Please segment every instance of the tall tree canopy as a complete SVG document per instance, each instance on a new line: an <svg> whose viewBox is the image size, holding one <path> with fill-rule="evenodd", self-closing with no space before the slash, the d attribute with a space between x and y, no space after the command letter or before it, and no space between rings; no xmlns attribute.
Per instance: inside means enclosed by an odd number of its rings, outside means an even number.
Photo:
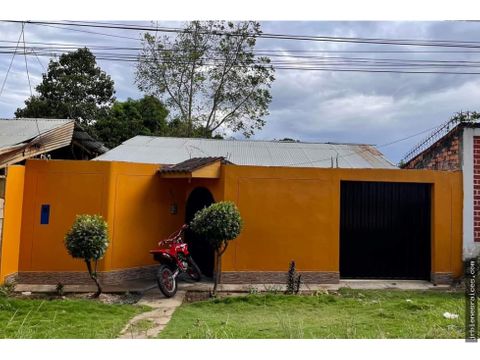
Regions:
<svg viewBox="0 0 480 360"><path fill-rule="evenodd" d="M160 136L168 135L170 130L167 124L166 118L168 114L168 111L160 100L152 96L145 96L141 99L137 100L129 99L124 102L115 102L111 109L104 116L100 118L93 124L91 128L95 136L110 148L116 147L124 141L137 135L155 135Z"/></svg>
<svg viewBox="0 0 480 360"><path fill-rule="evenodd" d="M260 24L256 22L193 21L187 24L183 32L178 33L175 37L158 37L149 33L144 34L143 47L136 73L136 82L140 90L153 95L163 97L175 116L176 121L182 123L183 136L195 136L199 133L208 138L215 132L220 132L228 129L234 132L241 132L247 137L253 135L255 131L262 128L265 123L264 117L268 114L268 106L271 101L270 87L274 79L274 70L268 57L259 57L254 54L256 38L261 33Z"/></svg>
<svg viewBox="0 0 480 360"><path fill-rule="evenodd" d="M80 124L89 125L110 107L115 99L114 82L101 68L97 66L95 56L85 47L74 52L62 54L58 60L51 60L46 74L43 74L43 80L36 88L38 95L31 96L25 102L26 107L17 109L15 117L62 118L74 119Z"/></svg>

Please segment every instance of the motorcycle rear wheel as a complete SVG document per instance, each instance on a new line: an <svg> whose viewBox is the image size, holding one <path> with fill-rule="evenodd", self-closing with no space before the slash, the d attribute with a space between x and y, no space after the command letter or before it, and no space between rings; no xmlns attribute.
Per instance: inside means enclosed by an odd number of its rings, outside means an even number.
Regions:
<svg viewBox="0 0 480 360"><path fill-rule="evenodd" d="M186 271L189 277L193 280L197 282L201 280L201 272L198 266L190 255L187 257L188 265L189 265L187 271Z"/></svg>
<svg viewBox="0 0 480 360"><path fill-rule="evenodd" d="M176 294L177 290L177 279L173 277L173 271L166 265L161 265L157 272L156 278L157 280L157 284L160 290L167 298L171 298Z"/></svg>

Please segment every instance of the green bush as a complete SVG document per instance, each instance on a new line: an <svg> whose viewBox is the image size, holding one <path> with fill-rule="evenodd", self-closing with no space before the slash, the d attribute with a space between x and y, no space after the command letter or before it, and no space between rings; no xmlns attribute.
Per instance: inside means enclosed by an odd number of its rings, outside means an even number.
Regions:
<svg viewBox="0 0 480 360"><path fill-rule="evenodd" d="M69 254L73 257L88 260L100 260L104 255L108 246L108 241L107 224L100 215L78 215L74 223L65 238L65 245Z"/></svg>
<svg viewBox="0 0 480 360"><path fill-rule="evenodd" d="M194 217L190 225L193 231L207 238L214 248L219 250L226 245L228 241L235 239L240 234L243 224L240 214L236 205L232 202L217 202L197 212Z"/></svg>
<svg viewBox="0 0 480 360"><path fill-rule="evenodd" d="M85 261L90 277L95 281L98 290L96 296L100 295L102 290L97 277L97 268L98 262L104 255L109 245L107 224L101 216L97 215L78 215L73 225L65 237L65 245L69 254L74 258L79 258ZM92 270L92 261L95 264Z"/></svg>
<svg viewBox="0 0 480 360"><path fill-rule="evenodd" d="M215 294L220 277L221 269L221 257L227 248L228 242L235 239L240 233L243 227L243 223L238 209L233 202L217 202L199 211L195 214L194 218L190 224L191 229L195 232L208 239L215 251L217 260L215 279L213 293Z"/></svg>

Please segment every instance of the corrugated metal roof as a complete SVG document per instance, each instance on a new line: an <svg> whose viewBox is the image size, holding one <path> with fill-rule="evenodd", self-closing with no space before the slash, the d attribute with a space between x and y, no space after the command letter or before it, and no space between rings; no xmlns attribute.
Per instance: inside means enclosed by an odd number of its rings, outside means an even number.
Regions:
<svg viewBox="0 0 480 360"><path fill-rule="evenodd" d="M229 140L136 136L93 160L118 161L159 164L175 164L196 157L222 157L231 162L238 165L275 166L298 167L315 167L326 168L337 167L337 157L339 168L395 168L394 164L390 163L373 145L346 144L289 142L246 140Z"/></svg>
<svg viewBox="0 0 480 360"><path fill-rule="evenodd" d="M22 119L14 119L10 120L0 119L0 168L10 165L35 156L40 155L67 146L71 143L74 129L74 120L68 120Z"/></svg>
<svg viewBox="0 0 480 360"><path fill-rule="evenodd" d="M170 165L162 168L158 171L161 173L167 173L165 174L174 173L188 173L219 161L225 162L223 157L199 157L197 158L193 158L174 165Z"/></svg>
<svg viewBox="0 0 480 360"><path fill-rule="evenodd" d="M32 119L0 119L0 148L2 148L23 143L45 133L51 130L59 127L73 121L74 120L62 119Z"/></svg>

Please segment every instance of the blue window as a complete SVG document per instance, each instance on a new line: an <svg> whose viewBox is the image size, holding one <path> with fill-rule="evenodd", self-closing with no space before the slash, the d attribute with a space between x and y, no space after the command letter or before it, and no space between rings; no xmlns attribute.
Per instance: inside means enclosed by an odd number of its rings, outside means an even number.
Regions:
<svg viewBox="0 0 480 360"><path fill-rule="evenodd" d="M41 206L41 216L40 223L43 224L49 224L50 209L50 205L48 204L44 204L42 205Z"/></svg>

